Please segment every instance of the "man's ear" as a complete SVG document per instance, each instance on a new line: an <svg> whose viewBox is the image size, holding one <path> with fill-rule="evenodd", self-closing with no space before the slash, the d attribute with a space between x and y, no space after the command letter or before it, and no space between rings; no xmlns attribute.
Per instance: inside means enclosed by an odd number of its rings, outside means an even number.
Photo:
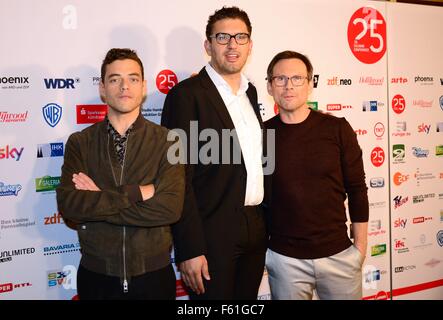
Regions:
<svg viewBox="0 0 443 320"><path fill-rule="evenodd" d="M206 52L208 56L212 56L211 55L212 44L206 39L204 42L204 47Z"/></svg>
<svg viewBox="0 0 443 320"><path fill-rule="evenodd" d="M267 81L267 91L269 95L273 96L273 94L272 83L269 81Z"/></svg>
<svg viewBox="0 0 443 320"><path fill-rule="evenodd" d="M102 101L102 102L106 103L106 99L105 90L103 82L103 79L102 79L99 84L99 91L100 97Z"/></svg>

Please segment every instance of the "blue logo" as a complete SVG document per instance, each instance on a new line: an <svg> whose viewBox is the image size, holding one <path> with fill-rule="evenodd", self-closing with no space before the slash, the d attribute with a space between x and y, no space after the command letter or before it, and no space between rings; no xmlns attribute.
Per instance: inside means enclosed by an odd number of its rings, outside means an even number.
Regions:
<svg viewBox="0 0 443 320"><path fill-rule="evenodd" d="M0 196L13 196L11 195L17 196L19 191L23 188L22 187L20 184L12 185L6 185L2 182L0 180Z"/></svg>
<svg viewBox="0 0 443 320"><path fill-rule="evenodd" d="M45 78L44 81L45 85L47 89L75 89L74 84L74 82L80 82L79 78L72 79L74 78L68 78L64 79L60 78Z"/></svg>
<svg viewBox="0 0 443 320"><path fill-rule="evenodd" d="M58 143L39 144L37 147L37 158L48 157L59 157L64 155L64 146L62 142Z"/></svg>
<svg viewBox="0 0 443 320"><path fill-rule="evenodd" d="M62 114L62 107L54 103L49 103L42 108L43 114L43 116L45 120L49 126L54 127L58 124L61 118Z"/></svg>
<svg viewBox="0 0 443 320"><path fill-rule="evenodd" d="M440 106L443 111L443 97L442 95L439 99Z"/></svg>
<svg viewBox="0 0 443 320"><path fill-rule="evenodd" d="M437 234L437 241L440 246L443 247L443 230L440 230Z"/></svg>

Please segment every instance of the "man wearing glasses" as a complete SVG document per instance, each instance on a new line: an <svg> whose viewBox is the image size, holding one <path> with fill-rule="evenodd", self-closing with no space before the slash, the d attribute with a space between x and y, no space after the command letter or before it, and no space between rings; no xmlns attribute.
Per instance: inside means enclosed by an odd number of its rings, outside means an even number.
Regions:
<svg viewBox="0 0 443 320"><path fill-rule="evenodd" d="M209 17L206 29L205 49L211 60L196 76L181 82L168 93L164 105L161 124L172 129L180 127L188 136L186 175L186 193L182 219L173 228L175 256L184 282L190 289L190 299L256 299L263 272L266 247L266 236L263 210L260 206L263 200L262 135L262 122L259 112L256 89L241 72L252 49L251 33L252 29L248 14L236 7L224 7ZM228 144L218 143L219 159L209 163L202 161L203 141L193 150L191 133L209 129L216 133L218 140L222 143L222 132L232 132ZM240 161L234 161L237 154Z"/></svg>
<svg viewBox="0 0 443 320"><path fill-rule="evenodd" d="M366 184L361 151L354 131L345 118L339 118L311 110L307 104L308 97L312 90L313 68L308 58L300 53L289 51L285 51L276 55L269 64L267 71L267 91L274 99L279 109L279 114L265 123L266 129L275 129L275 162L276 168L272 177L272 186L270 206L270 240L266 260L272 299L312 299L314 288L320 299L362 299L362 277L361 270L367 247L367 225L369 210ZM347 219L344 202L348 196L348 205L354 242L352 243L347 233Z"/></svg>

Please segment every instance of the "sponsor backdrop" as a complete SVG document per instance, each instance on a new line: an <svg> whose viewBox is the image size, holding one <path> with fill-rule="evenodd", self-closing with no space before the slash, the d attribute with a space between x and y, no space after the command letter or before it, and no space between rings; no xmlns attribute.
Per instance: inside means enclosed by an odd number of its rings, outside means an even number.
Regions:
<svg viewBox="0 0 443 320"><path fill-rule="evenodd" d="M264 120L276 115L276 109L266 91L266 66L277 52L288 49L308 54L314 66L315 86L310 101L313 108L349 119L362 146L370 203L369 242L363 273L364 299L443 299L443 65L440 33L443 28L443 12L442 8L370 1L282 0L258 4L254 1L170 1L163 3L132 0L65 1L45 0L37 2L0 0L0 37L3 43L0 60L0 299L76 299L76 274L80 255L77 234L64 223L55 201L55 189L59 183L65 143L70 134L104 118L107 108L98 96L101 60L110 47L128 47L136 49L144 63L149 93L141 111L146 118L159 123L165 95L172 86L200 70L207 60L203 48L204 32L208 16L225 4L239 6L247 11L252 21L254 49L244 73L257 87ZM269 288L265 271L258 299L270 299ZM186 300L187 296L177 273L177 298Z"/></svg>

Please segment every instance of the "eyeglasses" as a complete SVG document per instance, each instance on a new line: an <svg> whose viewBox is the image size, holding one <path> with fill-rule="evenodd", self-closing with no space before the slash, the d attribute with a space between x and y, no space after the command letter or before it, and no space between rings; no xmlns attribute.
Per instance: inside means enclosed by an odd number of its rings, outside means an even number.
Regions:
<svg viewBox="0 0 443 320"><path fill-rule="evenodd" d="M288 80L291 79L291 82L293 86L302 86L305 82L305 80L311 80L310 77L301 76L297 75L290 77L288 77L284 75L279 75L281 76L275 76L271 77L270 81L273 82L276 86L281 87L285 86L288 84ZM265 79L268 80L268 78Z"/></svg>
<svg viewBox="0 0 443 320"><path fill-rule="evenodd" d="M234 35L231 35L227 33L218 33L209 37L211 38L215 38L217 43L221 45L226 45L230 42L232 38L234 38L237 44L240 45L244 45L248 43L250 38L250 35L246 33L238 33Z"/></svg>

